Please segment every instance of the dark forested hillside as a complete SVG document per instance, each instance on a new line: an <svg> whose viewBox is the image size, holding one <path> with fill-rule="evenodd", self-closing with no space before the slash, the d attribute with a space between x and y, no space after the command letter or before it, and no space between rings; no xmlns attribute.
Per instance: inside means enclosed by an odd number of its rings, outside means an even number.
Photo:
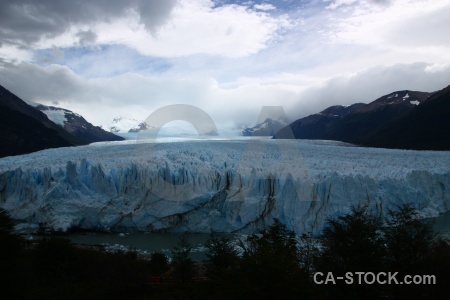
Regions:
<svg viewBox="0 0 450 300"><path fill-rule="evenodd" d="M366 138L362 144L369 146L389 148L398 148L424 150L450 150L450 85L447 88L435 93L431 96L422 104L416 108L408 112L401 117L381 127Z"/></svg>
<svg viewBox="0 0 450 300"><path fill-rule="evenodd" d="M0 87L0 157L23 154L45 149L59 147L72 146L76 144L76 140L61 128L49 120L45 114L35 109L1 86Z"/></svg>
<svg viewBox="0 0 450 300"><path fill-rule="evenodd" d="M450 150L450 100L449 102L450 86L440 91L433 93L410 91L399 91L383 96L368 104L358 103L348 107L340 106L333 106L319 113L298 120L283 128L275 134L274 139L290 138L336 140L364 146L391 148L431 150Z"/></svg>
<svg viewBox="0 0 450 300"><path fill-rule="evenodd" d="M102 141L112 141L123 140L123 138L117 136L87 122L83 117L68 110L40 105L33 107L0 85L0 157L24 154L50 148L54 148L81 145ZM66 121L64 124L57 124L48 118L44 112L49 110L57 110L62 113Z"/></svg>

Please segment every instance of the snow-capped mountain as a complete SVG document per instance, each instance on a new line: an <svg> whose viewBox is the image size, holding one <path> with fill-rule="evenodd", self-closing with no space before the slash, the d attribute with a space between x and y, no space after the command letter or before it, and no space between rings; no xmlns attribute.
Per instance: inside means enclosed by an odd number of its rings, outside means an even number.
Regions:
<svg viewBox="0 0 450 300"><path fill-rule="evenodd" d="M450 150L450 142L447 137L450 133L449 122L443 120L450 119L450 112L447 107L450 102L441 99L446 97L442 91L431 93L404 90L391 93L381 97L367 104L359 103L348 106L332 106L319 113L297 120L283 128L275 134L274 138L279 139L295 138L300 139L321 139L341 141L361 145L392 148L420 149L439 150ZM429 105L428 102L441 103L438 105ZM396 138L387 138L396 132ZM414 114L416 118L409 117ZM421 124L420 129L416 124ZM405 136L409 136L407 142Z"/></svg>
<svg viewBox="0 0 450 300"><path fill-rule="evenodd" d="M115 118L114 118L110 125L106 126L110 132L117 133L136 133L149 129L149 126L143 121L127 118L120 116Z"/></svg>
<svg viewBox="0 0 450 300"><path fill-rule="evenodd" d="M366 205L376 214L385 215L388 209L393 209L404 203L411 203L423 217L434 217L450 208L450 152L392 150L375 148L345 147L322 141L277 140L223 141L202 141L136 144L132 143L94 144L86 146L51 149L17 157L0 158L0 207L8 211L13 218L20 222L46 225L49 229L60 230L80 228L93 230L199 232L252 232L269 224L276 218L298 233L321 230L327 219L348 212L351 206Z"/></svg>
<svg viewBox="0 0 450 300"><path fill-rule="evenodd" d="M23 154L50 148L73 146L75 143L75 138L67 132L61 127L52 122L45 114L31 106L0 85L0 157Z"/></svg>
<svg viewBox="0 0 450 300"><path fill-rule="evenodd" d="M204 129L206 131L197 133L197 132L193 125L186 122L180 121L172 121L165 125L161 128L159 128L158 133L159 136L181 136L179 137L195 135L208 136L213 136L217 135L216 129ZM157 129L149 125L144 121L128 118L120 116L113 119L112 123L106 127L112 132L120 134L129 133L141 133L146 134L149 129Z"/></svg>
<svg viewBox="0 0 450 300"><path fill-rule="evenodd" d="M450 86L439 91L431 95L416 108L409 111L399 118L380 128L371 134L365 143L368 146L392 148L421 149L444 150L450 150ZM411 100L414 106L417 100Z"/></svg>
<svg viewBox="0 0 450 300"><path fill-rule="evenodd" d="M0 139L2 146L0 150L0 157L27 153L50 148L83 145L94 142L107 141L118 141L123 139L89 123L80 115L66 109L51 106L47 106L29 101L24 101L0 85L0 105L1 109L0 128Z"/></svg>
<svg viewBox="0 0 450 300"><path fill-rule="evenodd" d="M242 130L242 135L245 136L273 136L275 133L288 124L286 120L284 119L276 119L276 120L269 118L265 118L264 122L260 123L253 127L247 127Z"/></svg>
<svg viewBox="0 0 450 300"><path fill-rule="evenodd" d="M385 108L386 106L391 107L400 107L406 110L411 109L424 102L431 94L431 93L412 91L405 90L401 91L398 91L381 97L359 109L358 112L364 113L365 112L376 111Z"/></svg>
<svg viewBox="0 0 450 300"><path fill-rule="evenodd" d="M44 113L52 121L56 124L64 128L68 132L80 140L80 144L85 144L104 141L118 141L123 140L123 138L106 131L99 127L93 125L84 119L82 116L67 109L52 106L48 106L28 101L28 103Z"/></svg>

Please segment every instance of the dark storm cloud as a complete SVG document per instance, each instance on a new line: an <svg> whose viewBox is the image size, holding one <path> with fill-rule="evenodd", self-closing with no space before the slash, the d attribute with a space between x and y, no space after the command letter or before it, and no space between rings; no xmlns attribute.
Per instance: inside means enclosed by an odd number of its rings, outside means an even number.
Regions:
<svg viewBox="0 0 450 300"><path fill-rule="evenodd" d="M176 0L161 0L143 1L135 0L131 1L111 0L100 0L96 1L74 0L70 1L48 0L33 1L31 0L2 0L0 3L0 40L2 43L15 45L25 48L29 48L43 37L49 38L57 36L63 33L72 26L81 25L92 25L98 22L110 22L132 10L137 12L141 22L145 25L147 30L151 32L155 32L156 28L164 23L169 16L172 9L176 5ZM80 43L83 43L83 37L80 37Z"/></svg>

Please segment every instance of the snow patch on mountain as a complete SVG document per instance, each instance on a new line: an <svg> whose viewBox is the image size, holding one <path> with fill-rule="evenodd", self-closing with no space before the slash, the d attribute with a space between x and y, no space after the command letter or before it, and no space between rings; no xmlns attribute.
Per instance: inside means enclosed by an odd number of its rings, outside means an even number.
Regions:
<svg viewBox="0 0 450 300"><path fill-rule="evenodd" d="M65 122L67 122L67 119L65 115L66 114L65 111L61 110L53 110L47 109L49 110L41 110L42 112L46 114L49 119L55 123L61 126L64 126Z"/></svg>
<svg viewBox="0 0 450 300"><path fill-rule="evenodd" d="M111 124L107 126L105 126L110 132L117 133L136 133L145 130L146 130L150 127L143 121L123 117L121 116L114 118Z"/></svg>
<svg viewBox="0 0 450 300"><path fill-rule="evenodd" d="M27 100L24 101L30 106L34 107L39 110L46 114L49 119L56 124L62 126L63 128L65 124L68 120L66 115L68 114L72 114L77 116L80 117L80 115L73 112L69 110L51 106L47 106L42 104Z"/></svg>
<svg viewBox="0 0 450 300"><path fill-rule="evenodd" d="M64 127L69 120L70 119L74 117L81 118L83 117L77 113L71 111L67 109L52 106L48 106L41 104L36 103L29 101L26 102L30 105L34 105L34 107L46 114L49 119L56 124L61 126Z"/></svg>
<svg viewBox="0 0 450 300"><path fill-rule="evenodd" d="M253 127L247 127L242 130L242 135L245 136L272 136L279 130L289 124L288 123L285 118L275 119L268 118L263 121L265 122L260 123Z"/></svg>

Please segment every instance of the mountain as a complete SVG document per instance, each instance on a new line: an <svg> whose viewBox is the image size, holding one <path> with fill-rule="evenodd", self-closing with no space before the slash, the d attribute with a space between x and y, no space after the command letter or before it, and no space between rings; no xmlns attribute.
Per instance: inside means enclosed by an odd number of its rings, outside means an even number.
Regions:
<svg viewBox="0 0 450 300"><path fill-rule="evenodd" d="M79 115L67 110L50 106L46 106L31 102L27 103L0 85L0 141L1 145L0 152L0 157L24 154L33 152L49 148L54 148L89 144L91 142L115 140L121 140L121 138L106 132L90 124Z"/></svg>
<svg viewBox="0 0 450 300"><path fill-rule="evenodd" d="M149 126L144 122L146 121L138 121L140 120L125 118L120 116L115 118L114 118L110 125L108 126L107 127L110 132L117 133L136 133L149 129Z"/></svg>
<svg viewBox="0 0 450 300"><path fill-rule="evenodd" d="M81 144L87 144L95 142L108 141L119 141L124 140L123 138L106 131L99 127L93 125L84 119L82 116L67 109L39 104L35 104L35 108L46 114L48 118L56 124L64 128L68 132L79 140ZM27 103L32 104L32 101Z"/></svg>
<svg viewBox="0 0 450 300"><path fill-rule="evenodd" d="M260 123L253 127L247 127L242 130L242 135L245 136L272 136L282 128L286 126L288 124L286 120L284 119L279 119L275 120L270 118L265 118L264 122Z"/></svg>
<svg viewBox="0 0 450 300"><path fill-rule="evenodd" d="M110 125L105 126L109 131L120 134L127 133L143 133L143 136L147 135L152 136L152 130L158 130L158 136L162 137L164 136L169 137L175 137L198 136L196 135L205 136L217 136L218 134L216 128L201 128L204 130L198 133L193 125L183 121L179 120L175 120L168 123L159 129L148 124L144 121L119 116L119 117L114 118Z"/></svg>
<svg viewBox="0 0 450 300"><path fill-rule="evenodd" d="M422 129L412 133L410 128L416 128L419 120L412 117L405 118L410 115L423 118L437 114L450 117L445 108L445 101L440 105L433 105L427 104L434 102L439 92L432 93L404 90L383 96L368 104L358 103L347 107L339 106L332 106L319 113L295 121L275 134L274 138L280 139L285 138L335 140L366 146L374 146L392 148L425 149L442 149L444 143L439 140L446 140L446 134L440 135L445 125L429 120L427 124L422 120ZM393 136L396 131L398 137L410 136L408 143L403 144L393 137L389 139L382 135L388 133ZM426 140L431 140L422 147L418 144ZM432 129L433 134L424 132ZM426 113L418 113L427 109ZM431 142L432 135L435 142Z"/></svg>
<svg viewBox="0 0 450 300"><path fill-rule="evenodd" d="M381 127L366 138L362 143L367 146L389 148L396 148L426 150L450 150L450 85L442 90L434 93L416 108L409 111L401 117Z"/></svg>
<svg viewBox="0 0 450 300"><path fill-rule="evenodd" d="M320 112L295 121L289 125L282 128L275 134L274 138L281 139L287 138L308 139L322 139L326 132L349 114L366 105L362 103L358 103L350 106L344 106L340 105L336 106L332 106Z"/></svg>
<svg viewBox="0 0 450 300"><path fill-rule="evenodd" d="M322 139L333 140L337 140L355 144L364 145L370 135L381 127L398 118L410 110L414 109L426 100L430 95L430 93L407 91L398 91L391 94L383 96L372 102L358 109L345 117L323 135Z"/></svg>
<svg viewBox="0 0 450 300"><path fill-rule="evenodd" d="M0 157L23 154L50 148L73 146L77 143L76 139L68 133L61 127L52 122L45 114L29 105L0 85L0 145Z"/></svg>

